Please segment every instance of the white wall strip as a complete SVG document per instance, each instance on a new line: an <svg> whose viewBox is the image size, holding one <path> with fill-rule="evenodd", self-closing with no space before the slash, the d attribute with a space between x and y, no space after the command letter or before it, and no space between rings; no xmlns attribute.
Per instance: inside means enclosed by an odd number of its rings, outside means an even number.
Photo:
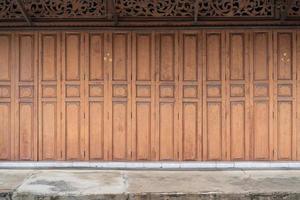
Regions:
<svg viewBox="0 0 300 200"><path fill-rule="evenodd" d="M83 168L106 169L120 169L143 170L151 170L149 169L158 170L209 170L242 169L300 169L300 162L243 162L63 162L65 161L59 162L54 161L52 162L27 162L17 161L15 162L0 162L0 169L5 169L38 168Z"/></svg>

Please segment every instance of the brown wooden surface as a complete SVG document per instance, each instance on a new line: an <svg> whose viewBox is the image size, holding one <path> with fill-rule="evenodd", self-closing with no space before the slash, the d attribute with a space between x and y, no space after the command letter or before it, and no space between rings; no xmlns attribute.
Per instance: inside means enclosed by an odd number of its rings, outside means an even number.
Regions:
<svg viewBox="0 0 300 200"><path fill-rule="evenodd" d="M164 31L145 31L41 32L0 32L0 160L141 160L186 160L299 160L299 120L297 116L300 111L299 73L300 36L299 31L290 29L272 30L257 29L246 30L206 29L208 30Z"/></svg>

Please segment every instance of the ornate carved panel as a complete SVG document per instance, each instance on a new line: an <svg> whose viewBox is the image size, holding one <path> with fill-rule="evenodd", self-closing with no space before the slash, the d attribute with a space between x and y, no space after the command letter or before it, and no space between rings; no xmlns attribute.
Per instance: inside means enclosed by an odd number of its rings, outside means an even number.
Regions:
<svg viewBox="0 0 300 200"><path fill-rule="evenodd" d="M105 0L46 0L42 1L32 0L23 0L24 2L25 8L30 16L37 17L41 17L50 18L55 17L62 18L69 17L67 18L78 17L104 17L106 12L105 11L106 7Z"/></svg>
<svg viewBox="0 0 300 200"><path fill-rule="evenodd" d="M158 20L161 24L172 25L186 25L186 26L207 24L214 25L218 24L221 25L230 25L233 23L236 25L244 25L245 22L250 25L257 25L258 23L262 25L277 25L277 21L284 20L286 24L295 24L300 22L292 19L300 18L300 0L203 0L20 0L21 6L17 3L17 0L2 0L0 3L0 27L11 26L82 26L116 26L120 24L131 26L136 24L140 26L142 20L147 21L147 25L157 25ZM259 23L256 19L260 19Z"/></svg>
<svg viewBox="0 0 300 200"><path fill-rule="evenodd" d="M215 1L207 0L200 0L199 3L198 14L199 16L208 17L235 17L240 16L257 17L261 16L268 17L272 17L274 14L274 4L273 0L213 0Z"/></svg>
<svg viewBox="0 0 300 200"><path fill-rule="evenodd" d="M142 17L140 16L148 17L162 17L166 16L175 17L182 16L190 16L190 17L194 15L194 0L115 0L116 10L120 17Z"/></svg>
<svg viewBox="0 0 300 200"><path fill-rule="evenodd" d="M42 0L44 1L36 0L23 0L24 9L29 17L34 18L72 18L97 17L97 18L106 16L106 0ZM4 0L0 2L0 18L22 18L23 16L15 0Z"/></svg>
<svg viewBox="0 0 300 200"><path fill-rule="evenodd" d="M6 19L19 18L23 18L23 16L15 1L9 0L1 0L0 3L0 19Z"/></svg>
<svg viewBox="0 0 300 200"><path fill-rule="evenodd" d="M293 17L298 16L299 18L300 14L300 0L293 0L292 4L291 5L289 10L288 15Z"/></svg>
<svg viewBox="0 0 300 200"><path fill-rule="evenodd" d="M198 2L198 15L204 17L226 17L247 16L253 17L262 16L269 17L274 15L273 0L217 0L213 1L209 0L162 0L116 0L116 9L118 14L122 17L142 17L140 16L149 17L162 17L166 16L173 17L189 17L194 16L196 2Z"/></svg>

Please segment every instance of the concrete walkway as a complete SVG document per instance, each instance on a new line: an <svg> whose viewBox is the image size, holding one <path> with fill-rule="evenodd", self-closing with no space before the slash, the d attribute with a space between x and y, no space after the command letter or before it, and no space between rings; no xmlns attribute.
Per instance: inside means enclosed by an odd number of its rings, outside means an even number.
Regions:
<svg viewBox="0 0 300 200"><path fill-rule="evenodd" d="M154 200L161 199L165 200L186 199L190 200L199 199L265 199L300 199L300 171L295 170L255 171L150 171L129 171L87 170L0 170L0 199L12 199L61 200L73 199L106 200L112 199L119 200L123 199Z"/></svg>

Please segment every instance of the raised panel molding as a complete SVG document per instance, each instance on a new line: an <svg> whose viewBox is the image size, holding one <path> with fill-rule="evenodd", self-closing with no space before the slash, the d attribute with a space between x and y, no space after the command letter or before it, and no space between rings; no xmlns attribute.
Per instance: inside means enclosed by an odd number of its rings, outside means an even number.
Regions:
<svg viewBox="0 0 300 200"><path fill-rule="evenodd" d="M203 29L199 30L174 30L156 31L152 30L134 31L70 31L0 33L0 103L0 160L39 161L159 161L270 161L277 160L290 161L299 160L299 127L298 119L300 96L298 90L300 86L299 77L300 31L292 29L255 29L251 30Z"/></svg>

